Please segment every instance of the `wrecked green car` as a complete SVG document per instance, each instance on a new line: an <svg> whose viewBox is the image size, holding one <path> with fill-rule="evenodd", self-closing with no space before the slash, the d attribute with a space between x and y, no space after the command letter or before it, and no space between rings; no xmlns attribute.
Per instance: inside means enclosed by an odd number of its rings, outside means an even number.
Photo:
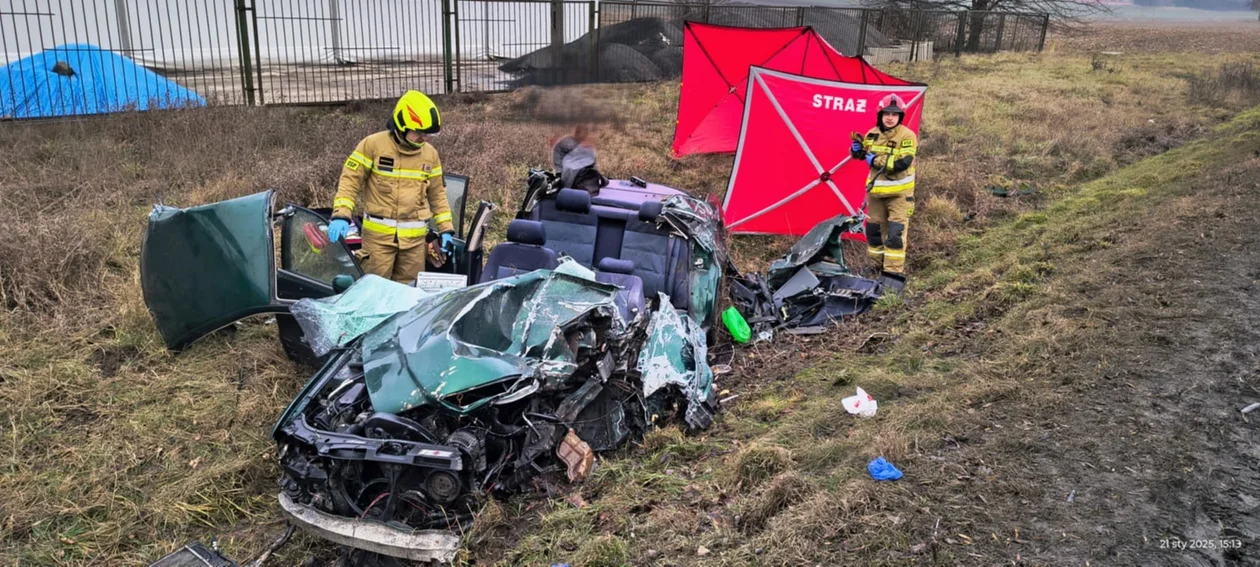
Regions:
<svg viewBox="0 0 1260 567"><path fill-rule="evenodd" d="M502 241L482 260L482 245L493 207L484 202L466 228L460 218L460 253L449 270L469 283L440 289L400 284L362 273L346 245L319 239L324 222L319 213L288 205L274 214L269 193L188 209L154 208L142 256L145 298L169 346L178 348L241 317L275 312L289 354L322 365L273 428L282 470L280 504L293 521L328 540L362 550L405 559L449 561L458 547L457 529L467 525L482 498L540 489L551 479L576 481L590 473L595 452L614 450L671 418L695 430L709 427L717 407L713 373L708 364L706 335L715 318L717 292L727 261L719 218L713 208L676 190L638 180L614 181L597 193L559 188L555 176L534 170L526 196ZM282 233L278 245L271 239L275 227Z"/></svg>

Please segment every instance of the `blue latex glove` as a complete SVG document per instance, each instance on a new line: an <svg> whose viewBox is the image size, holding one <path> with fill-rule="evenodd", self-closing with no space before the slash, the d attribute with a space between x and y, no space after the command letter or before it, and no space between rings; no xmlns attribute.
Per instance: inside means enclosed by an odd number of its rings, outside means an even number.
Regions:
<svg viewBox="0 0 1260 567"><path fill-rule="evenodd" d="M328 230L328 237L331 242L336 242L342 240L348 232L349 228L349 222L343 219L334 219L329 223Z"/></svg>
<svg viewBox="0 0 1260 567"><path fill-rule="evenodd" d="M441 234L440 239L440 246L443 252L449 255L453 255L456 251L453 233L446 232Z"/></svg>
<svg viewBox="0 0 1260 567"><path fill-rule="evenodd" d="M863 144L859 142L854 142L851 146L851 152L855 153L859 153L863 151Z"/></svg>
<svg viewBox="0 0 1260 567"><path fill-rule="evenodd" d="M868 165L873 167L873 163L875 159L876 155L873 153L868 152L865 157L865 161Z"/></svg>
<svg viewBox="0 0 1260 567"><path fill-rule="evenodd" d="M868 464L868 470L874 480L899 480L904 474L893 465L882 457L878 457Z"/></svg>

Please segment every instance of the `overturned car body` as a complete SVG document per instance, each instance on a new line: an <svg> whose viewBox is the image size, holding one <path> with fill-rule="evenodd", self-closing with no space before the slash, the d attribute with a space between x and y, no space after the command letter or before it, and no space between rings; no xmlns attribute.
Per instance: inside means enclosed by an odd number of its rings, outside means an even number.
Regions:
<svg viewBox="0 0 1260 567"><path fill-rule="evenodd" d="M508 231L508 241L496 246L483 269L479 248L490 211L484 204L461 238L463 274L474 284L430 291L363 274L346 247L317 239L322 220L288 206L269 218L270 194L226 202L235 214L257 219L262 229L246 221L224 227L222 203L189 209L155 208L142 256L154 267L173 254L208 253L220 264L249 261L251 272L199 285L229 285L251 292L222 313L173 300L173 294L191 284L159 268L144 277L147 302L173 349L244 315L272 312L290 328L286 351L322 365L277 422L272 434L279 448L281 506L294 522L335 543L404 559L448 561L459 544L454 532L468 524L483 497L539 490L555 481L582 479L593 469L593 453L618 449L654 425L674 419L690 428L708 428L717 409L713 374L706 360L706 332L713 321L719 282L727 265L719 221L712 208L675 190L639 182L614 182L600 195L557 189L554 178L536 172L530 191ZM267 219L293 237L280 243L281 261L258 261L254 254L274 254ZM295 264L289 255L328 256Z"/></svg>

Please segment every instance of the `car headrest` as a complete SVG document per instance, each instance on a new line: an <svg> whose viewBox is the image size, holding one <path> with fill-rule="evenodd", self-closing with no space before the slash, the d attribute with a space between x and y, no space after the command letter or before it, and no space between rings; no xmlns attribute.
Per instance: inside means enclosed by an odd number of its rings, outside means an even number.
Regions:
<svg viewBox="0 0 1260 567"><path fill-rule="evenodd" d="M634 273L635 265L633 261L614 258L609 257L601 259L598 264L599 271L622 274L630 274Z"/></svg>
<svg viewBox="0 0 1260 567"><path fill-rule="evenodd" d="M645 201L640 205L639 212L639 219L648 222L654 222L663 210L663 202L659 201Z"/></svg>
<svg viewBox="0 0 1260 567"><path fill-rule="evenodd" d="M514 243L542 246L546 242L544 226L541 222L521 219L517 219L511 221L507 230L507 240Z"/></svg>
<svg viewBox="0 0 1260 567"><path fill-rule="evenodd" d="M559 210L584 214L589 213L591 205L591 197L590 193L584 190L576 189L561 189L557 194L556 201L556 205Z"/></svg>

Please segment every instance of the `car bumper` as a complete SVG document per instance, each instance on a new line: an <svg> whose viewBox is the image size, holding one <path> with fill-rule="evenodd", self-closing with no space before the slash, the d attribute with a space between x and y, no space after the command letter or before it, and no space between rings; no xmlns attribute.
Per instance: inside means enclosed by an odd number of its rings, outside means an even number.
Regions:
<svg viewBox="0 0 1260 567"><path fill-rule="evenodd" d="M279 493L279 502L286 516L301 528L333 543L394 557L416 561L433 561L447 563L453 562L459 547L460 538L455 533L444 530L403 530L374 521L353 519L332 515L294 501L285 494Z"/></svg>

